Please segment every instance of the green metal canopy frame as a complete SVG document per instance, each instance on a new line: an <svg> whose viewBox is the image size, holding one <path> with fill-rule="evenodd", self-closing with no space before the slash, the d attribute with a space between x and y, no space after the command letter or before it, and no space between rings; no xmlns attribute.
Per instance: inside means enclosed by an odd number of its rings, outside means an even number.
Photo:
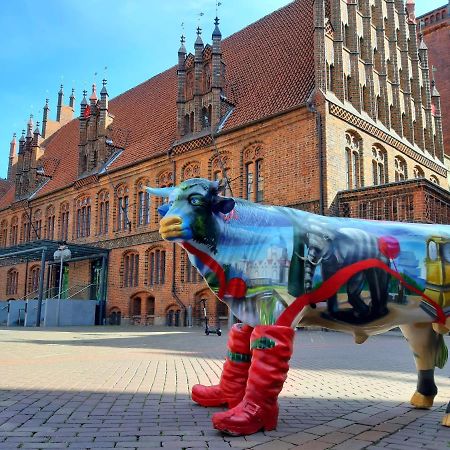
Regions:
<svg viewBox="0 0 450 450"><path fill-rule="evenodd" d="M106 279L107 261L109 250L93 246L74 244L60 241L46 240L36 240L25 243L5 248L0 248L0 266L4 266L23 263L29 261L41 260L40 275L38 295L38 303L36 323L36 327L40 327L40 322L43 294L45 268L46 262L50 265L54 264L54 254L61 244L65 244L70 249L72 257L65 261L69 263L83 260L102 259L100 294L100 317L103 318L104 312L104 302L106 291Z"/></svg>

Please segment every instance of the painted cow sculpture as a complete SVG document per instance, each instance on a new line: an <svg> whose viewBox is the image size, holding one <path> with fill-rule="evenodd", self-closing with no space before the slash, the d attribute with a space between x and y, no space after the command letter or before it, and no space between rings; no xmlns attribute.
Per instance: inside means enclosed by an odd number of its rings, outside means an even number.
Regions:
<svg viewBox="0 0 450 450"><path fill-rule="evenodd" d="M288 208L262 205L222 196L222 183L196 178L170 188L146 188L151 194L169 199L158 209L161 215L160 234L165 240L178 242L187 252L192 263L199 271L218 298L226 303L241 323L233 326L228 337L228 353L219 384L214 386L195 385L192 390L192 399L203 406L229 405L230 410L212 415L213 424L218 430L236 435L275 429L278 417L278 397L288 372L295 327L314 325L351 333L357 343L362 343L370 336L400 326L413 352L418 370L418 385L410 403L417 408L431 408L437 390L434 380L434 367L443 367L447 359L447 351L442 334L447 333L450 327L450 226L412 224L324 217ZM443 425L450 426L450 403L443 420Z"/></svg>

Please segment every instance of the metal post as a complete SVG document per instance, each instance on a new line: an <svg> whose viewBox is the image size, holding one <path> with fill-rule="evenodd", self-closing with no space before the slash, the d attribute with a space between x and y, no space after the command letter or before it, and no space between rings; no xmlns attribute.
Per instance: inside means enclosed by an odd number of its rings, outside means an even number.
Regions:
<svg viewBox="0 0 450 450"><path fill-rule="evenodd" d="M45 249L43 249L42 252L41 260L40 277L39 284L38 301L37 310L36 327L40 327L41 312L43 296L43 292L45 269Z"/></svg>
<svg viewBox="0 0 450 450"><path fill-rule="evenodd" d="M60 262L60 267L59 286L58 292L57 309L57 322L56 326L59 326L60 322L60 305L62 288L63 268L63 263L64 261L62 256L61 255Z"/></svg>
<svg viewBox="0 0 450 450"><path fill-rule="evenodd" d="M102 262L100 278L101 281L99 293L100 301L100 309L99 313L100 319L100 325L104 325L105 306L106 282L106 281L107 258L105 254L103 257L102 255Z"/></svg>

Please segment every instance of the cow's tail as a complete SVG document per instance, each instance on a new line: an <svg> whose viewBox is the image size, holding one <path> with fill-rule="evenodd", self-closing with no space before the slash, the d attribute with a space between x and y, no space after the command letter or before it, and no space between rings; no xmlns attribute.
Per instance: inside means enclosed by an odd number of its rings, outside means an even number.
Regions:
<svg viewBox="0 0 450 450"><path fill-rule="evenodd" d="M448 359L448 350L442 334L439 334L438 337L435 361L435 366L441 369L444 367Z"/></svg>

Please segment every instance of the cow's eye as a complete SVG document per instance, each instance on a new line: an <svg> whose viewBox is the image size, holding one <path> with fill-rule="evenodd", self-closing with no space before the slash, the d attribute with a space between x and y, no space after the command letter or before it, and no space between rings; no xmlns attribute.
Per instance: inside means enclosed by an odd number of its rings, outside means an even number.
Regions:
<svg viewBox="0 0 450 450"><path fill-rule="evenodd" d="M198 206L203 204L202 198L199 196L194 196L190 197L189 201L191 205Z"/></svg>

